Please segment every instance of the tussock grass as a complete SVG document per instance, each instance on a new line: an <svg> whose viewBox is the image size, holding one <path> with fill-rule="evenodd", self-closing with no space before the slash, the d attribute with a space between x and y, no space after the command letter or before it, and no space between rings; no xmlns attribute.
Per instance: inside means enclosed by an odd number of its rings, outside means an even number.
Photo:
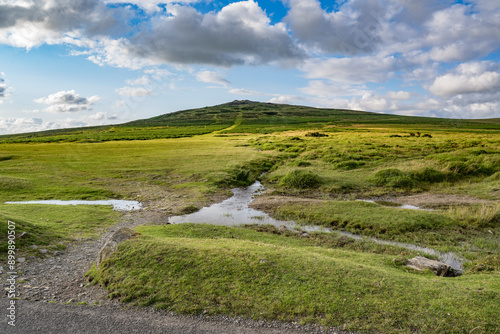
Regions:
<svg viewBox="0 0 500 334"><path fill-rule="evenodd" d="M469 206L453 206L448 209L447 215L453 219L459 222L459 224L466 227L479 228L495 227L500 229L500 203L496 203L492 204L484 204Z"/></svg>
<svg viewBox="0 0 500 334"><path fill-rule="evenodd" d="M290 172L281 179L280 185L289 188L298 189L302 189L313 188L317 187L321 182L320 178L315 174L309 171L299 170L295 170Z"/></svg>

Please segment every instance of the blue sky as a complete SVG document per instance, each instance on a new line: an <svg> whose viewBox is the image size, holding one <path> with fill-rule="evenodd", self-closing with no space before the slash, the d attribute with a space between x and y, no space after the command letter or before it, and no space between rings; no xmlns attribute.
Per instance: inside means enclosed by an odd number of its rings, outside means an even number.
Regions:
<svg viewBox="0 0 500 334"><path fill-rule="evenodd" d="M445 0L353 0L331 1L305 0L234 1L186 0L177 1L135 0L124 3L118 0L0 0L0 134L14 133L71 127L119 123L180 110L218 104L238 99L362 110L394 114L460 118L500 118L500 2L488 0L459 1Z"/></svg>

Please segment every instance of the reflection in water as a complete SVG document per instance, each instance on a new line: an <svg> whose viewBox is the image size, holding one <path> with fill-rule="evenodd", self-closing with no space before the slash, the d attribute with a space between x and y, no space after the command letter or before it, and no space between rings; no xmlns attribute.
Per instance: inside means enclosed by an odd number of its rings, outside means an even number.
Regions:
<svg viewBox="0 0 500 334"><path fill-rule="evenodd" d="M61 205L109 205L113 206L113 210L118 211L130 211L139 210L142 208L142 204L136 201L118 200L97 200L93 201L81 200L70 200L66 201L60 200L40 200L38 201L32 201L10 202L5 202L5 204L38 204Z"/></svg>
<svg viewBox="0 0 500 334"><path fill-rule="evenodd" d="M272 225L277 227L284 226L291 229L299 227L295 222L275 220L264 212L250 208L249 205L253 200L255 195L261 194L264 189L261 182L257 181L247 188L236 188L232 190L234 195L220 203L214 204L208 207L205 207L195 213L179 216L174 216L169 218L169 223L175 224L184 223L204 223L216 225L233 226L247 224ZM316 226L311 226L306 228L300 227L304 230L315 231L327 230Z"/></svg>
<svg viewBox="0 0 500 334"><path fill-rule="evenodd" d="M188 223L203 223L216 225L233 226L247 224L272 225L276 227L286 226L287 228L310 232L336 232L344 236L358 240L366 240L381 244L396 246L432 255L438 256L440 261L449 265L454 269L462 271L462 264L460 259L455 253L442 253L430 248L392 241L383 240L370 237L365 237L342 231L335 231L319 226L309 226L299 225L291 221L282 221L274 219L265 213L248 207L253 200L255 195L261 194L264 189L261 183L258 181L246 188L236 188L232 190L234 195L220 203L214 204L209 207L205 207L195 213L179 216L170 217L168 222L173 224ZM405 206L401 206L398 208L421 209L417 207Z"/></svg>

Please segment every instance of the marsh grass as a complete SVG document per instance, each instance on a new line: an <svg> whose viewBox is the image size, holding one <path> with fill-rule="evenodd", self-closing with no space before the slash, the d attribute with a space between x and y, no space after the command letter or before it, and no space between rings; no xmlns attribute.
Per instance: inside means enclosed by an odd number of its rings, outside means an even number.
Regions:
<svg viewBox="0 0 500 334"><path fill-rule="evenodd" d="M471 205L465 206L461 205L451 206L446 213L450 217L458 222L462 226L472 228L485 228L489 227L500 228L500 203L485 203L478 205Z"/></svg>

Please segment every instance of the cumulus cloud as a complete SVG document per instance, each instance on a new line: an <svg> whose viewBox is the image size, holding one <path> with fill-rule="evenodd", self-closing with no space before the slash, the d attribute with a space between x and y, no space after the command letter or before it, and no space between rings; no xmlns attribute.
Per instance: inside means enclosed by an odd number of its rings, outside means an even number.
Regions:
<svg viewBox="0 0 500 334"><path fill-rule="evenodd" d="M136 87L126 86L115 90L118 94L122 96L135 97L142 97L152 95L153 91L149 89L142 87Z"/></svg>
<svg viewBox="0 0 500 334"><path fill-rule="evenodd" d="M268 102L270 103L283 104L290 104L290 103L302 100L300 97L292 95L277 95L269 100Z"/></svg>
<svg viewBox="0 0 500 334"><path fill-rule="evenodd" d="M371 0L370 1L358 0L344 1L337 11L328 12L322 9L319 0L288 0L290 9L285 19L301 43L323 52L346 55L361 54L374 51L381 42L380 33L386 23L393 15L401 10L401 4L397 1Z"/></svg>
<svg viewBox="0 0 500 334"><path fill-rule="evenodd" d="M42 0L44 1L4 2L0 3L0 42L19 47L31 48L45 43L50 44L57 44L70 41L75 36L77 41L82 36L92 37L104 34L125 33L131 30L127 25L127 8L109 8L101 0L79 0L75 1L65 0Z"/></svg>
<svg viewBox="0 0 500 334"><path fill-rule="evenodd" d="M411 93L406 91L396 91L398 92L392 91L388 91L390 92L387 92L386 96L388 99L405 101L405 100L409 100L411 97Z"/></svg>
<svg viewBox="0 0 500 334"><path fill-rule="evenodd" d="M341 82L352 83L383 82L392 77L398 68L398 62L396 58L392 56L385 57L377 55L377 56L354 57L350 58L346 57L342 58L318 59L311 59L306 61L302 68L305 72L307 78L320 79L328 79Z"/></svg>
<svg viewBox="0 0 500 334"><path fill-rule="evenodd" d="M445 97L460 94L478 93L491 92L500 88L500 69L498 65L492 62L487 61L485 62L474 62L461 64L452 72L437 77L429 88L429 91L433 94L438 96Z"/></svg>
<svg viewBox="0 0 500 334"><path fill-rule="evenodd" d="M0 117L0 134L8 134L24 132L39 131L42 124L42 119L36 118L10 118Z"/></svg>
<svg viewBox="0 0 500 334"><path fill-rule="evenodd" d="M355 85L341 84L334 81L314 80L310 81L308 86L300 89L304 93L310 95L317 96L323 98L330 98L342 96L346 96L365 95L369 92L364 85Z"/></svg>
<svg viewBox="0 0 500 334"><path fill-rule="evenodd" d="M229 4L217 12L202 14L191 7L176 5L167 6L168 15L162 15L152 19L150 29L141 31L132 38L130 50L138 57L145 57L154 61L184 64L195 63L227 66L241 64L260 64L273 62L300 59L303 55L288 33L284 24L280 23L272 25L268 17L255 1L249 0Z"/></svg>
<svg viewBox="0 0 500 334"><path fill-rule="evenodd" d="M218 84L224 86L226 86L231 83L223 77L223 75L217 72L205 70L201 70L203 71L198 71L195 75L197 81L201 82Z"/></svg>
<svg viewBox="0 0 500 334"><path fill-rule="evenodd" d="M49 106L44 110L51 112L77 112L85 110L91 110L93 105L100 100L100 96L92 96L88 98L79 96L74 89L70 91L62 91L52 94L47 97L39 98L33 101L40 104L44 104Z"/></svg>

